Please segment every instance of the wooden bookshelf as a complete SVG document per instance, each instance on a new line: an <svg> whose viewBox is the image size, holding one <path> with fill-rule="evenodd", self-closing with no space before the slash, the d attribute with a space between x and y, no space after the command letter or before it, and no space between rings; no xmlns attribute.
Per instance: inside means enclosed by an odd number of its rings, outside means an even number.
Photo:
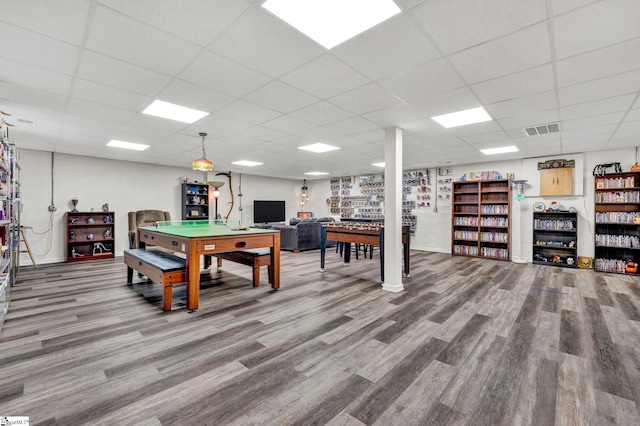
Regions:
<svg viewBox="0 0 640 426"><path fill-rule="evenodd" d="M452 254L455 255L486 258L501 260L510 260L510 211L511 189L510 180L495 180L465 181L452 182Z"/></svg>
<svg viewBox="0 0 640 426"><path fill-rule="evenodd" d="M595 245L594 270L601 272L606 272L637 275L629 265L640 264L640 173L629 172L594 176Z"/></svg>

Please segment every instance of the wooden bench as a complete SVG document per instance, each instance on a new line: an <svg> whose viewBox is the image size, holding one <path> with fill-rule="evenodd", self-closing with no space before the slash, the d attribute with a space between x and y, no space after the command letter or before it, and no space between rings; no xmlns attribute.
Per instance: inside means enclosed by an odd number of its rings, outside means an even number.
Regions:
<svg viewBox="0 0 640 426"><path fill-rule="evenodd" d="M217 258L217 266L219 269L222 265L222 260L226 260L250 266L253 268L253 286L258 287L260 283L260 266L268 266L269 283L272 283L273 272L271 264L270 253L270 249L266 248L264 249L257 249L237 251L209 255L205 255L205 267L209 267L211 264L211 258L212 256Z"/></svg>
<svg viewBox="0 0 640 426"><path fill-rule="evenodd" d="M127 267L127 283L132 283L134 270L145 276L150 280L162 285L163 289L163 310L170 311L172 303L172 286L186 282L186 277L185 270L186 262L183 258L161 251L141 249L129 249L124 251L124 260Z"/></svg>

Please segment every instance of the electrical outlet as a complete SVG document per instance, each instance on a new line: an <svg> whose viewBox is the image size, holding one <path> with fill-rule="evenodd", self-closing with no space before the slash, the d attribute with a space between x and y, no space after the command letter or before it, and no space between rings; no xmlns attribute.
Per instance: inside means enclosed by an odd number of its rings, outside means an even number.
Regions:
<svg viewBox="0 0 640 426"><path fill-rule="evenodd" d="M53 212L57 211L57 207L53 204L49 205L48 208L49 212Z"/></svg>

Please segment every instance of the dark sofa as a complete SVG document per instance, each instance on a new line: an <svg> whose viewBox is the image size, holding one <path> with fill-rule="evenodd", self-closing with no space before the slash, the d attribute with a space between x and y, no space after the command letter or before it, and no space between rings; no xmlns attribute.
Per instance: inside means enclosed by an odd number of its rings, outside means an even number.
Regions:
<svg viewBox="0 0 640 426"><path fill-rule="evenodd" d="M321 227L323 223L330 222L334 222L333 218L318 218L316 219L291 219L289 225L272 225L271 228L280 230L281 242L281 250L297 252L306 250L319 249L320 243ZM327 242L327 246L335 246L335 242Z"/></svg>

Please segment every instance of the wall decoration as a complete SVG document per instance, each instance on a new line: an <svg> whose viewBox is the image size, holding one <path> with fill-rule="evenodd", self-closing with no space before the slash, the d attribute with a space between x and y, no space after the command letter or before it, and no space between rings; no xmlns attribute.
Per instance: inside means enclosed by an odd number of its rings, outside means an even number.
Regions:
<svg viewBox="0 0 640 426"><path fill-rule="evenodd" d="M540 173L540 196L549 196L572 195L573 168L575 168L575 160L561 160L556 159L538 163L538 169Z"/></svg>

